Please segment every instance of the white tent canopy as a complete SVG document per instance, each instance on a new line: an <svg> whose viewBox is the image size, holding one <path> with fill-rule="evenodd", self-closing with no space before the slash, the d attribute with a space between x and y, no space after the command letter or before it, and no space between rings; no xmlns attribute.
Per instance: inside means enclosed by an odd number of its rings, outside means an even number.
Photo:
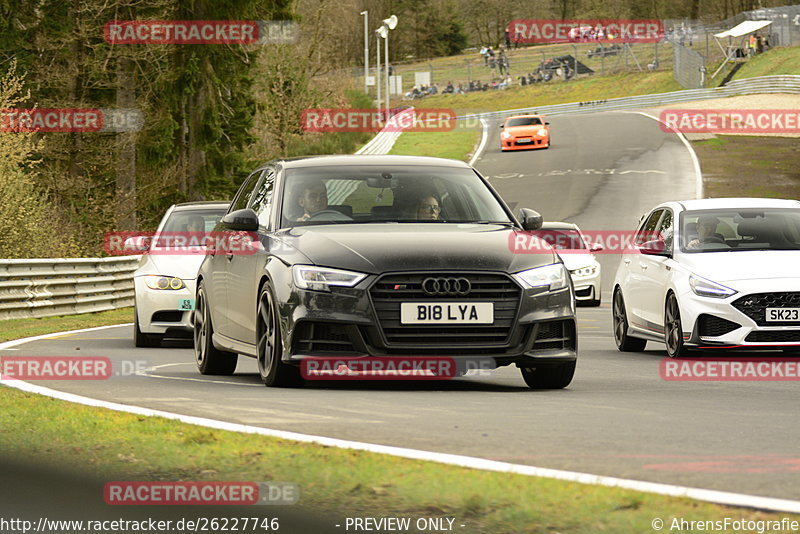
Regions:
<svg viewBox="0 0 800 534"><path fill-rule="evenodd" d="M730 29L722 33L714 34L714 37L718 38L731 37L740 37L759 30L773 23L770 21L759 20L761 21L745 21Z"/></svg>

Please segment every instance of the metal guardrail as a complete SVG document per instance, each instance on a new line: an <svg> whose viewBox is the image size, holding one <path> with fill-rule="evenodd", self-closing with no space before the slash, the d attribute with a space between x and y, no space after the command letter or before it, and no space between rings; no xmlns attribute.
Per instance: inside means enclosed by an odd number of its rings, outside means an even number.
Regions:
<svg viewBox="0 0 800 534"><path fill-rule="evenodd" d="M77 314L116 309L133 305L134 295L132 272L138 267L139 255L107 258L6 259L0 260L0 320Z"/></svg>
<svg viewBox="0 0 800 534"><path fill-rule="evenodd" d="M529 113L548 115L557 115L583 113L592 113L602 111L641 109L679 103L751 94L792 93L800 94L800 75L773 75L732 81L724 87L687 90L586 102L580 102L524 108L459 116L458 119L471 119L482 118L492 120L501 119L511 115Z"/></svg>

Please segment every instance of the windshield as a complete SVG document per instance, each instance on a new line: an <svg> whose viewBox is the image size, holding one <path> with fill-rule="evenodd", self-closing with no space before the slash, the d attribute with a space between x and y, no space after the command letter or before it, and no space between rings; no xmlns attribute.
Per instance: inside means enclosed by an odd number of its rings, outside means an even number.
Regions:
<svg viewBox="0 0 800 534"><path fill-rule="evenodd" d="M491 222L512 223L504 209L484 183L470 168L410 166L359 166L314 167L287 169L286 174L281 214L282 227L305 225L343 223L427 222L450 223Z"/></svg>
<svg viewBox="0 0 800 534"><path fill-rule="evenodd" d="M520 118L515 118L509 119L506 123L506 127L522 126L535 125L542 125L542 120L536 117L524 117Z"/></svg>
<svg viewBox="0 0 800 534"><path fill-rule="evenodd" d="M582 235L578 230L570 229L548 229L542 228L531 233L544 240L555 249L560 250L578 250L587 248Z"/></svg>
<svg viewBox="0 0 800 534"><path fill-rule="evenodd" d="M217 209L187 210L174 210L165 223L162 232L205 232L212 231L226 211L225 207Z"/></svg>
<svg viewBox="0 0 800 534"><path fill-rule="evenodd" d="M685 211L681 217L681 251L689 253L755 250L800 250L800 209L771 209L729 209L694 211Z"/></svg>

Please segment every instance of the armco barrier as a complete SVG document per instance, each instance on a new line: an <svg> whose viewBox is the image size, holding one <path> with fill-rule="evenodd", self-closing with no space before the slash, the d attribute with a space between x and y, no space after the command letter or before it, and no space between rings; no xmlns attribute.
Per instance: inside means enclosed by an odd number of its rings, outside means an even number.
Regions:
<svg viewBox="0 0 800 534"><path fill-rule="evenodd" d="M459 116L459 119L483 118L491 120L501 119L511 115L527 113L534 113L546 115L558 115L607 111L641 109L694 101L752 94L785 93L800 94L800 75L775 75L732 81L724 87L686 90L664 93L617 98L587 102L580 102L524 108Z"/></svg>
<svg viewBox="0 0 800 534"><path fill-rule="evenodd" d="M134 297L132 273L138 266L139 256L125 256L104 258L46 259L26 259L0 260L0 319L26 318L76 314L108 310L132 306Z"/></svg>

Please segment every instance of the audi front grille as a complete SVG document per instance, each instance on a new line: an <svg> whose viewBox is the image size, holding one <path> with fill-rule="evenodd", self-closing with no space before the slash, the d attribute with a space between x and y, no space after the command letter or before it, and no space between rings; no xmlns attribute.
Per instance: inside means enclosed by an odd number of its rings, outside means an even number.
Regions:
<svg viewBox="0 0 800 534"><path fill-rule="evenodd" d="M800 308L800 292L773 292L771 293L757 293L744 296L732 302L732 305L751 319L759 326L796 326L798 323L791 321L766 321L766 308Z"/></svg>
<svg viewBox="0 0 800 534"><path fill-rule="evenodd" d="M387 347L401 347L408 348L500 346L508 345L513 326L516 321L522 290L509 276L501 274L436 272L420 272L416 273L395 273L383 275L371 288L370 294ZM400 320L400 302L427 302L492 302L494 309L494 322L490 324L448 325L401 325ZM426 286L427 292L423 289L423 283L427 280ZM436 285L429 280L437 280Z"/></svg>

